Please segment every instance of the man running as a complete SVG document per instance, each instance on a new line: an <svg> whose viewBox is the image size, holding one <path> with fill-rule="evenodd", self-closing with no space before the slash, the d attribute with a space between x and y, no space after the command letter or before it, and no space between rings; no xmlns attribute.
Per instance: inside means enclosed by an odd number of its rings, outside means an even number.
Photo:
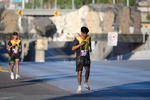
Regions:
<svg viewBox="0 0 150 100"><path fill-rule="evenodd" d="M74 41L73 44L72 50L75 50L76 52L76 70L78 74L78 86L79 84L77 91L77 93L81 93L82 90L81 85L82 77L82 73L83 67L84 67L86 71L85 74L85 78L84 87L88 90L90 90L90 88L88 84L88 82L90 71L90 53L88 53L92 51L91 46L91 38L88 34L89 30L87 27L81 27L81 35L77 36Z"/></svg>
<svg viewBox="0 0 150 100"><path fill-rule="evenodd" d="M10 77L13 81L16 77L16 79L20 78L19 71L19 61L21 50L21 41L18 37L18 33L16 32L14 32L12 36L13 38L14 39L10 39L8 43L7 50L9 51L10 59L11 68L10 73ZM14 76L14 70L13 72L15 62L16 64L16 76Z"/></svg>

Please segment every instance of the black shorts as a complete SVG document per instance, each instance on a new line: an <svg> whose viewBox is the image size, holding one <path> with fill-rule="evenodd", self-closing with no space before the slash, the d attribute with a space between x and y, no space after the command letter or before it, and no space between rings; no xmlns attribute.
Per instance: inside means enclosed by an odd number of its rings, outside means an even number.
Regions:
<svg viewBox="0 0 150 100"><path fill-rule="evenodd" d="M90 57L88 56L81 56L77 58L76 61L76 70L77 72L81 70L82 72L83 68L84 67L90 67L90 62L91 64L90 59Z"/></svg>
<svg viewBox="0 0 150 100"><path fill-rule="evenodd" d="M16 59L20 59L20 55L18 54L12 54L10 57L10 61L15 61Z"/></svg>

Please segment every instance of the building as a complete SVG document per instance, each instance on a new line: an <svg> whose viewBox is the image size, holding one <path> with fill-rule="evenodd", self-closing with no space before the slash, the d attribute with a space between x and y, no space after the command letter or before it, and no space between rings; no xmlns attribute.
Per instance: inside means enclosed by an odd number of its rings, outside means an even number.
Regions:
<svg viewBox="0 0 150 100"><path fill-rule="evenodd" d="M0 3L3 4L4 4L17 3L21 3L23 1L21 0L0 0ZM25 3L28 3L32 0L25 0Z"/></svg>
<svg viewBox="0 0 150 100"><path fill-rule="evenodd" d="M141 28L144 34L145 33L149 33L150 31L150 20L147 19L148 14L150 14L150 0L138 0L138 6L139 4L138 8L141 12L141 20L142 24L141 22Z"/></svg>
<svg viewBox="0 0 150 100"><path fill-rule="evenodd" d="M148 18L146 18L148 13L150 13L150 0L140 0L138 3L139 7L138 8L141 12L142 22L148 22L150 21L146 19Z"/></svg>

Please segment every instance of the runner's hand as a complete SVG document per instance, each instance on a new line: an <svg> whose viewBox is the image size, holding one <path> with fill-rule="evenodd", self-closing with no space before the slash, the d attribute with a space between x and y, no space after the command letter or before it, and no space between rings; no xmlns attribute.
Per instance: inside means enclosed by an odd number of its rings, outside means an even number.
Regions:
<svg viewBox="0 0 150 100"><path fill-rule="evenodd" d="M21 48L19 48L19 52L21 52Z"/></svg>
<svg viewBox="0 0 150 100"><path fill-rule="evenodd" d="M18 44L13 44L12 47L16 46Z"/></svg>
<svg viewBox="0 0 150 100"><path fill-rule="evenodd" d="M85 41L81 41L83 42L79 45L82 46L87 42Z"/></svg>

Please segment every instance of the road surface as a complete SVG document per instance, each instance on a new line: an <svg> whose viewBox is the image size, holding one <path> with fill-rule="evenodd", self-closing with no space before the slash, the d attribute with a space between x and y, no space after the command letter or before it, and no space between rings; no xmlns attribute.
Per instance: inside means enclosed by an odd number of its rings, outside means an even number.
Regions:
<svg viewBox="0 0 150 100"><path fill-rule="evenodd" d="M20 65L20 71L22 78L21 80L10 80L8 70L9 68L7 63L0 63L0 100L56 100L150 100L150 61L148 60L142 61L139 60L135 61L104 61L92 62L91 67L91 75L90 77L89 84L91 87L91 91L86 91L82 85L83 90L82 94L76 94L77 82L77 78L75 70L75 62L73 61L55 61L42 63L26 62L22 62ZM83 80L82 84L84 82L84 78Z"/></svg>

